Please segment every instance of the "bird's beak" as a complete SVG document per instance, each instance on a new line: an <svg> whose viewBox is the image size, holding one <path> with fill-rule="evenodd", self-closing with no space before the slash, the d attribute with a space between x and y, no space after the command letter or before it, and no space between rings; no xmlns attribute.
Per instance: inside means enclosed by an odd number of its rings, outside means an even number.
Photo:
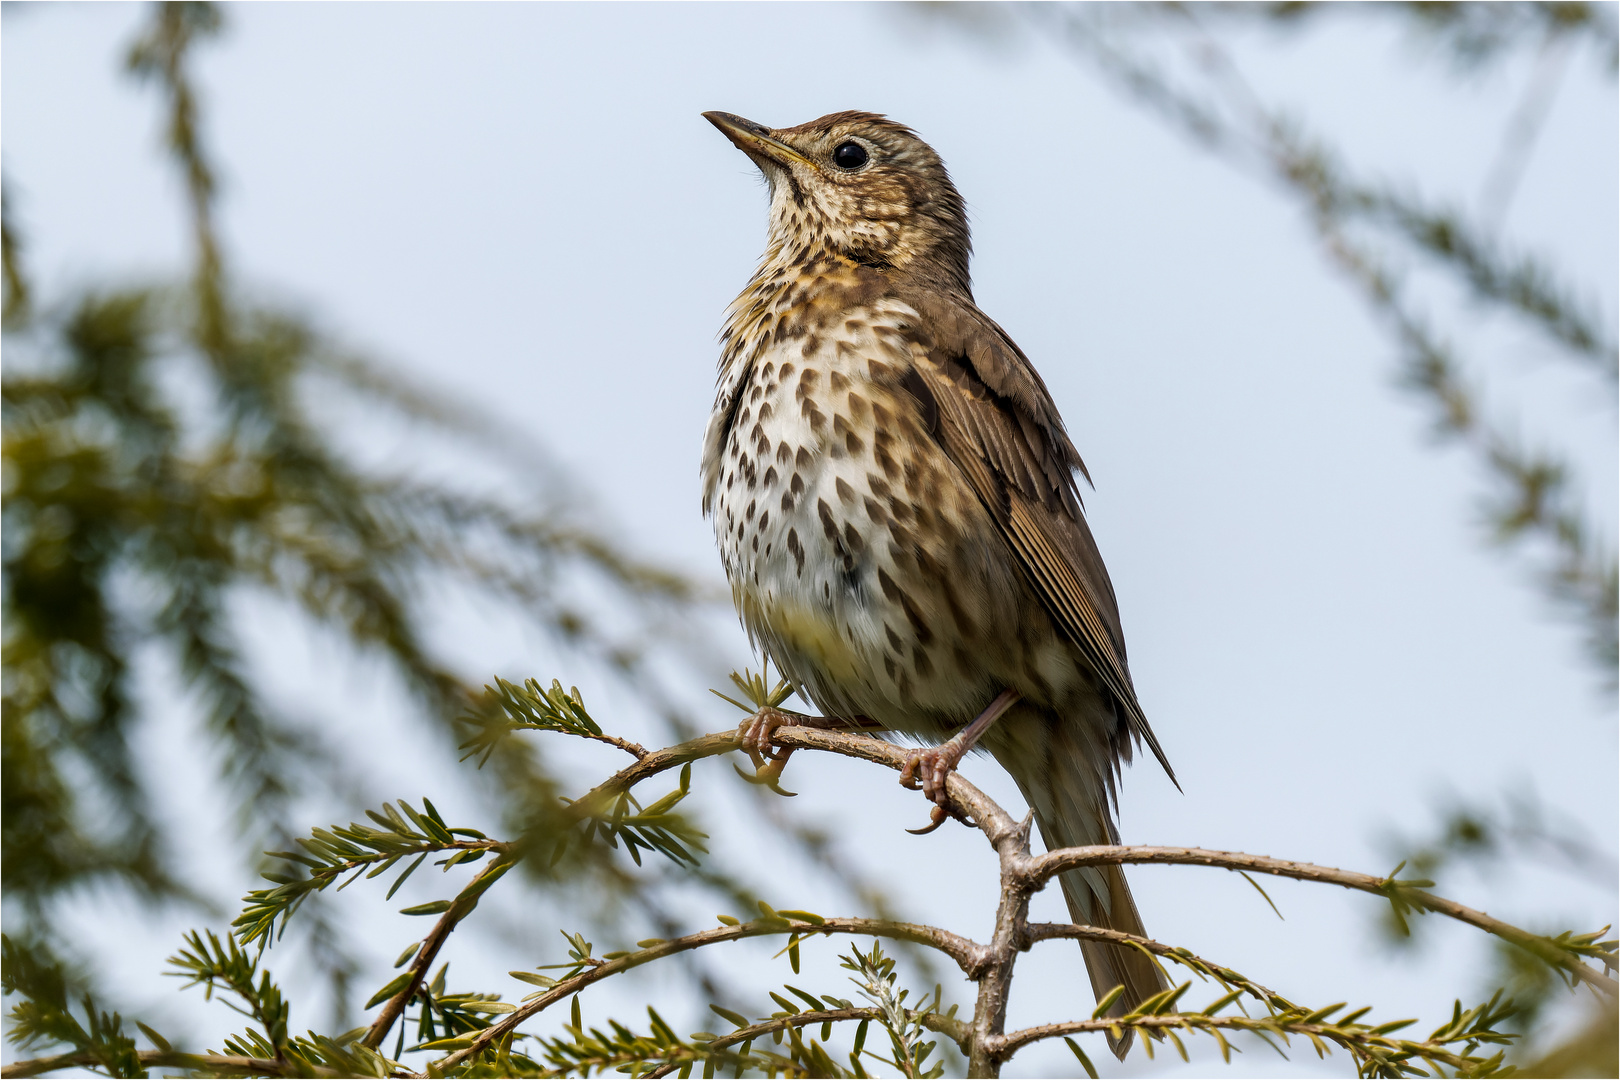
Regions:
<svg viewBox="0 0 1620 1080"><path fill-rule="evenodd" d="M784 167L795 161L814 168L816 164L773 135L770 129L736 115L717 111L710 111L702 114L736 146L762 167L769 162Z"/></svg>

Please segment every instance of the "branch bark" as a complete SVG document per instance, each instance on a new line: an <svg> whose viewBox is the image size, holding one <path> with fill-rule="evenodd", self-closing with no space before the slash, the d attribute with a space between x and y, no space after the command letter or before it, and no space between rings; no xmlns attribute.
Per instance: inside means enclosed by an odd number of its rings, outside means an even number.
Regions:
<svg viewBox="0 0 1620 1080"><path fill-rule="evenodd" d="M670 955L720 943L762 936L797 934L804 937L840 933L892 938L929 946L951 957L969 977L984 964L986 948L961 936L929 926L859 918L831 918L818 923L795 920L758 920L732 927L721 927L669 940L592 967L553 986L500 1021L478 1033L472 1042L434 1064L442 1073L475 1056L534 1015L601 980Z"/></svg>
<svg viewBox="0 0 1620 1080"><path fill-rule="evenodd" d="M509 858L498 858L477 875L438 920L412 963L412 976L403 988L387 1001L361 1043L373 1051L379 1047L412 998L420 988L439 952L456 926L475 908L485 885L495 876L503 873L515 863Z"/></svg>
<svg viewBox="0 0 1620 1080"><path fill-rule="evenodd" d="M1213 963L1183 948L1169 946L1152 939L1116 930L1077 924L1033 923L1027 925L1025 939L1029 946L1040 941L1059 939L1090 940L1140 948L1205 974L1209 974L1263 1002L1288 1003L1280 995L1229 968Z"/></svg>
<svg viewBox="0 0 1620 1080"><path fill-rule="evenodd" d="M740 736L735 732L702 736L676 746L650 753L637 746L631 752L638 760L619 772L568 806L568 815L577 821L642 780L694 760L727 752L740 747ZM413 963L413 976L403 989L390 998L368 1030L362 1044L373 1050L378 1048L420 987L438 953L456 926L476 906L477 892L469 904L458 898L435 925ZM516 856L493 863L474 879L474 883L515 864Z"/></svg>
<svg viewBox="0 0 1620 1080"><path fill-rule="evenodd" d="M1027 1028L1002 1036L996 1050L1005 1057L1036 1041L1069 1035L1103 1031L1128 1026L1150 1031L1168 1032L1220 1029L1302 1035L1312 1041L1329 1040L1348 1050L1352 1045L1399 1057L1415 1057L1420 1050L1426 1056L1460 1070L1472 1068L1468 1061L1439 1043L1401 1041L1371 1031L1347 1031L1330 1023L1319 1023L1273 1018L1257 1019L1245 1016L1211 1016L1200 1013L1170 1013L1133 1017L1127 1025L1120 1017L1056 1023Z"/></svg>
<svg viewBox="0 0 1620 1080"><path fill-rule="evenodd" d="M209 1070L214 1074L229 1074L287 1076L302 1075L298 1066L286 1061L229 1055L201 1054L155 1050L138 1052L137 1056L142 1066L194 1070ZM0 1068L0 1079L32 1077L62 1069L104 1067L102 1060L94 1054L76 1052L14 1063ZM341 1074L328 1069L316 1069L314 1075L324 1077L335 1077Z"/></svg>
<svg viewBox="0 0 1620 1080"><path fill-rule="evenodd" d="M734 1031L709 1043L709 1047L722 1048L744 1042L791 1027L806 1027L824 1023L857 1020L882 1021L883 1017L880 1011L874 1008L851 1008L853 1009L814 1011L779 1017ZM922 1024L928 1029L951 1037L965 1052L970 1038L966 1024L935 1012L922 1016ZM642 1075L647 1078L665 1077L686 1063L677 1061L662 1065Z"/></svg>
<svg viewBox="0 0 1620 1080"><path fill-rule="evenodd" d="M1616 980L1592 970L1542 936L1534 934L1466 906L1420 889L1399 884L1391 879L1311 864L1232 852L1194 848L1116 845L1060 849L1032 859L1030 871L1041 884L1068 869L1108 864L1154 864L1197 865L1260 873L1345 887L1404 902L1416 909L1433 911L1474 926L1521 947L1566 970L1580 980L1613 996L1620 990Z"/></svg>
<svg viewBox="0 0 1620 1080"><path fill-rule="evenodd" d="M980 976L973 1021L973 1039L969 1052L968 1077L996 1077L1004 1056L997 1051L1003 1035L1014 966L1018 956L1028 945L1027 919L1030 898L1042 885L1018 871L1029 861L1029 837L1034 818L1031 814L1010 832L1002 832L994 843L999 857L1002 887L992 943L987 952L989 961Z"/></svg>

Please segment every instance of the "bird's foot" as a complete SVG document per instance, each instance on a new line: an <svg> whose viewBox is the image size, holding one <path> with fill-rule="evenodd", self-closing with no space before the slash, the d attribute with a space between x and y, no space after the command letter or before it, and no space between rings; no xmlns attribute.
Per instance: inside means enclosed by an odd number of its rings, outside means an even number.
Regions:
<svg viewBox="0 0 1620 1080"><path fill-rule="evenodd" d="M913 790L921 790L933 804L929 824L921 828L906 830L916 835L925 835L936 830L950 817L969 825L969 819L953 805L947 791L947 779L968 749L953 739L941 746L919 749L909 755L899 778L901 785Z"/></svg>
<svg viewBox="0 0 1620 1080"><path fill-rule="evenodd" d="M772 737L776 729L801 723L807 718L768 706L761 709L740 724L741 747L753 763L755 771L752 775L740 769L735 770L747 781L769 787L774 792L786 796L797 795L780 787L779 779L794 748L777 748L772 745Z"/></svg>
<svg viewBox="0 0 1620 1080"><path fill-rule="evenodd" d="M979 716L952 738L939 746L920 749L909 755L900 776L900 784L914 790L921 789L934 804L929 824L920 829L906 830L917 835L925 835L939 828L949 816L967 824L972 822L952 803L947 790L947 781L962 759L988 728L1019 700L1020 694L1016 690L1008 689L1001 692Z"/></svg>

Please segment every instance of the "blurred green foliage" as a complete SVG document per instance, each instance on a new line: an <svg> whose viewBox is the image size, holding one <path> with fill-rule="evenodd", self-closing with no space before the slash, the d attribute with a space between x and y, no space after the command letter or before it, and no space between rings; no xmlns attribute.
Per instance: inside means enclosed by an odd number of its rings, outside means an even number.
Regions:
<svg viewBox="0 0 1620 1080"><path fill-rule="evenodd" d="M1620 69L1615 8L1597 3L1184 4L1147 2L1126 4L943 5L928 10L1003 36L1024 30L1055 44L1089 71L1202 149L1276 188L1303 212L1329 262L1372 311L1397 349L1397 383L1424 405L1434 433L1471 454L1485 481L1478 517L1486 541L1524 556L1544 594L1581 629L1589 656L1612 692L1620 667L1620 579L1612 530L1592 515L1569 451L1558 448L1561 433L1528 441L1510 407L1485 407L1486 364L1453 342L1466 327L1497 315L1532 332L1547 357L1584 369L1612 409L1620 382L1620 348L1592 291L1568 280L1554 260L1516 249L1496 228L1531 152L1558 79L1584 53L1596 56L1600 79L1612 87ZM1284 33L1356 19L1393 25L1465 78L1530 54L1539 62L1482 187L1481 207L1472 210L1463 195L1435 196L1412 185L1368 175L1286 106L1265 100L1247 80L1228 36L1257 29ZM1465 298L1465 309L1447 314L1436 297L1447 288Z"/></svg>
<svg viewBox="0 0 1620 1080"><path fill-rule="evenodd" d="M684 578L633 559L586 525L590 507L496 425L344 349L300 316L259 303L229 275L214 228L214 169L199 138L198 102L187 73L192 46L220 29L213 6L162 4L129 54L129 70L164 98L167 149L185 184L195 259L188 281L98 290L46 301L31 290L11 198L4 199L4 562L3 867L7 932L42 947L58 945L52 905L94 883L117 883L152 901L202 903L175 868L173 837L152 807L154 784L224 791L234 802L238 855L251 867L264 847L288 846L299 830L288 815L301 796L352 790L355 766L310 724L277 709L255 679L243 636L256 604L282 603L386 666L438 728L447 754L460 736L456 718L484 708L484 699L431 651L423 631L433 620L419 600L425 583L450 578L489 595L617 674L658 712L670 712L641 658L658 641L694 634L687 614L700 597ZM532 479L517 503L359 466L345 451L332 400L413 426L421 436ZM538 755L510 740L495 748L495 784L514 819L544 820L552 784ZM143 767L134 748L153 711L183 703L202 716L201 739L190 758ZM603 631L576 597L580 579L600 584L626 631ZM137 669L153 670L154 653L181 679L152 703L137 689Z"/></svg>
<svg viewBox="0 0 1620 1080"><path fill-rule="evenodd" d="M1494 803L1454 798L1437 809L1435 827L1429 836L1392 835L1383 845L1415 875L1442 881L1455 878L1460 869L1488 878L1523 872L1562 875L1602 885L1612 883L1620 872L1614 858L1586 841L1580 823L1556 818L1532 796L1519 794ZM1486 983L1502 990L1514 1002L1515 1012L1500 1025L1522 1037L1516 1059L1533 1062L1551 1052L1549 1020L1565 1000L1572 984L1538 957L1504 941L1495 941ZM1406 950L1422 949L1428 922L1401 919L1393 905L1383 919L1388 942ZM1605 1049L1594 1042L1586 1047L1589 1052L1603 1051L1596 1058L1576 1056L1571 1067L1583 1060L1600 1075L1612 1071L1617 1045L1611 1042ZM1532 1075L1580 1075L1574 1072L1528 1072ZM1599 1027L1610 1022L1601 1015L1596 1019Z"/></svg>

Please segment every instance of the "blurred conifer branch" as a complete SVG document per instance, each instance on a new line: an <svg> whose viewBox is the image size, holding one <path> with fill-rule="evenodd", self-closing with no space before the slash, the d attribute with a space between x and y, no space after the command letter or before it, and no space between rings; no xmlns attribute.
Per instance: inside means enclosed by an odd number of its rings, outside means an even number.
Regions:
<svg viewBox="0 0 1620 1080"><path fill-rule="evenodd" d="M1458 863L1487 864L1511 854L1525 853L1547 866L1605 883L1613 882L1620 872L1614 856L1598 849L1587 840L1577 822L1554 819L1547 808L1531 795L1516 793L1496 805L1475 799L1452 798L1444 808L1434 835L1426 838L1395 837L1388 844L1419 876L1434 877Z"/></svg>
<svg viewBox="0 0 1620 1080"><path fill-rule="evenodd" d="M20 243L13 231L12 218L13 197L6 182L0 179L0 271L4 272L0 279L4 291L2 324L7 328L26 320L31 304L30 290L22 271Z"/></svg>
<svg viewBox="0 0 1620 1080"><path fill-rule="evenodd" d="M1401 835L1389 837L1385 847L1418 877L1441 879L1462 865L1484 879L1517 876L1528 867L1535 873L1557 870L1603 886L1614 882L1617 868L1613 856L1592 847L1577 823L1558 819L1532 797L1517 793L1495 803L1455 796L1442 807L1432 835L1416 837ZM1531 1062L1546 1056L1546 1048L1538 1045L1553 1028L1545 1014L1563 998L1569 984L1557 971L1521 949L1500 941L1492 956L1486 985L1501 988L1515 1003L1515 1013L1502 1027L1521 1036L1516 1057ZM1391 942L1405 949L1425 941L1421 923L1413 925L1392 907L1385 914L1384 927ZM1527 1065L1527 1075L1567 1075L1570 1067ZM1589 1045L1577 1059L1598 1060ZM1584 1043L1579 1035L1570 1043L1578 1050ZM1597 1029L1606 1027L1600 1018Z"/></svg>
<svg viewBox="0 0 1620 1080"><path fill-rule="evenodd" d="M1477 69L1533 48L1579 44L1600 52L1607 77L1614 77L1616 29L1613 8L1601 4L1549 3L1326 5L1295 3L1239 5L1146 3L1103 5L1058 3L1014 7L930 5L927 10L981 29L1009 21L1032 27L1210 152L1287 192L1306 212L1326 252L1382 320L1400 348L1400 384L1428 401L1435 431L1468 447L1487 475L1490 492L1482 508L1491 541L1530 551L1541 587L1583 627L1588 652L1612 689L1620 659L1617 637L1617 573L1614 546L1584 505L1575 471L1563 452L1525 446L1511 417L1490 416L1481 403L1481 379L1425 314L1412 280L1415 266L1428 265L1484 312L1509 314L1540 335L1552 354L1579 364L1599 380L1612 408L1620 369L1620 351L1599 307L1563 278L1545 257L1511 251L1467 211L1386 183L1362 179L1296 119L1261 100L1246 81L1215 30L1258 23L1285 26L1353 16L1404 20L1462 69Z"/></svg>
<svg viewBox="0 0 1620 1080"><path fill-rule="evenodd" d="M1252 871L1363 889L1408 914L1435 912L1461 919L1516 944L1527 962L1586 985L1613 1011L1617 944L1596 934L1534 935L1423 891L1430 882L1369 875L1233 852L1120 846L1061 849L1035 857L1029 850L1030 819L1018 822L958 773L948 778L949 795L999 855L1000 900L992 942L981 944L941 928L869 918L835 918L758 903L755 917L720 916L715 927L599 954L583 934L563 932L568 959L510 975L535 990L515 1003L489 992L449 992L446 963L429 976L450 936L514 864L531 856L555 860L561 850L585 848L606 859L637 829L658 828L678 840L649 844L682 870L696 864L695 831L678 823L672 810L691 788L694 763L743 748L735 729L648 753L565 807L563 828L549 831L549 844L496 842L476 830L450 826L426 799L419 810L404 801L368 813L374 825L317 830L294 851L270 853L287 868L269 876L274 887L251 893L229 939L194 931L170 962L176 974L222 998L254 1026L224 1041L225 1054L180 1054L151 1027L137 1026L154 1048L141 1052L119 1016L100 1012L88 996L75 1014L53 961L6 940L5 992L14 995L11 1039L24 1047L67 1046L67 1052L6 1066L0 1075L17 1078L75 1066L134 1076L151 1066L179 1065L202 1075L565 1076L620 1071L642 1076L757 1071L767 1075L862 1077L879 1064L907 1078L945 1075L934 1034L947 1036L969 1060L969 1076L996 1076L1019 1049L1045 1039L1064 1038L1089 1076L1097 1072L1075 1036L1137 1031L1150 1058L1157 1042L1188 1058L1185 1037L1208 1036L1230 1062L1233 1033L1249 1033L1278 1049L1300 1039L1324 1057L1334 1046L1348 1054L1362 1076L1510 1075L1502 1050L1519 1036L1505 1027L1518 1007L1499 992L1472 1010L1456 1004L1450 1017L1422 1040L1397 1037L1413 1020L1372 1023L1367 1008L1300 1006L1241 974L1178 947L1108 929L1027 922L1030 898L1063 870L1082 865L1165 862ZM448 899L403 908L401 916L438 916L429 934L407 946L394 966L406 969L372 995L367 1007L384 1006L370 1026L336 1034L289 1034L289 1003L261 962L264 949L310 893L388 874L407 859L384 900L434 852L445 872L491 855L490 863ZM756 1018L712 1004L734 1031L679 1036L653 1007L645 1035L613 1020L604 1029L584 1024L580 993L593 985L684 953L756 937L787 938L781 953L798 976L802 944L833 935L872 937L870 950L852 949L839 958L866 1004L788 984L769 995L777 1008ZM1004 1015L1018 955L1039 943L1075 937L1130 947L1189 975L1125 1016L1106 1015L1119 990L1104 996L1091 1017L1007 1032ZM978 987L971 1020L959 1018L939 987L920 996L901 983L895 962L880 947L884 938L937 950ZM513 728L591 740L611 739L576 693L544 692L532 680ZM787 726L772 735L777 747L839 754L901 770L906 751L862 732ZM632 793L637 784L678 768L679 789L641 810ZM567 1000L571 1015L555 1035L527 1035L519 1026ZM1195 980L1210 983L1219 995L1200 1010L1181 1005ZM757 708L772 700L763 678L734 680ZM833 1031L855 1028L849 1052L832 1050ZM439 1056L418 1073L400 1059L416 1052ZM399 1023L391 1057L378 1050ZM875 1025L887 1046L874 1050L868 1037ZM405 1034L415 1004L414 1040Z"/></svg>
<svg viewBox="0 0 1620 1080"><path fill-rule="evenodd" d="M1515 53L1553 39L1576 40L1598 52L1611 74L1620 69L1620 48L1613 9L1601 4L1574 2L1438 3L1423 0L1399 0L1388 5L1358 4L1347 8L1353 14L1376 19L1390 16L1378 8L1388 6L1461 70L1475 69L1502 61ZM1341 16L1329 6L1296 0L1252 4L1253 12L1235 10L1233 5L1187 4L1202 17L1219 18L1230 15L1238 20L1266 20L1280 25Z"/></svg>
<svg viewBox="0 0 1620 1080"><path fill-rule="evenodd" d="M184 285L92 290L47 301L30 288L10 181L4 191L4 691L3 860L9 933L39 949L60 947L54 905L87 882L116 882L154 900L207 904L174 864L172 837L152 809L153 784L216 785L233 804L245 859L262 847L293 844L293 803L322 793L350 802L360 783L351 756L327 745L313 726L274 707L254 680L243 642L243 604L274 599L386 664L452 746L459 717L479 700L424 639L423 584L449 578L486 593L578 653L598 660L669 723L681 721L647 656L682 640L704 649L690 611L707 596L681 576L631 556L591 523L588 503L536 449L438 392L425 391L334 341L302 317L259 303L233 277L217 231L217 183L191 70L195 47L220 31L220 12L208 4L159 4L128 54L128 70L162 94L165 145L185 184L193 263ZM361 469L339 448L340 427L311 406L332 404L334 384L351 404L391 413L469 457L528 478L520 503ZM169 655L218 755L217 777L200 757L159 778L141 770L129 745L151 709L134 695L134 652L156 646ZM554 788L542 758L511 741L491 748L509 818L546 820L533 806ZM339 992L356 969L341 932L312 908L301 919ZM617 609L612 630L591 613L604 603ZM595 884L620 889L636 884L611 874Z"/></svg>

